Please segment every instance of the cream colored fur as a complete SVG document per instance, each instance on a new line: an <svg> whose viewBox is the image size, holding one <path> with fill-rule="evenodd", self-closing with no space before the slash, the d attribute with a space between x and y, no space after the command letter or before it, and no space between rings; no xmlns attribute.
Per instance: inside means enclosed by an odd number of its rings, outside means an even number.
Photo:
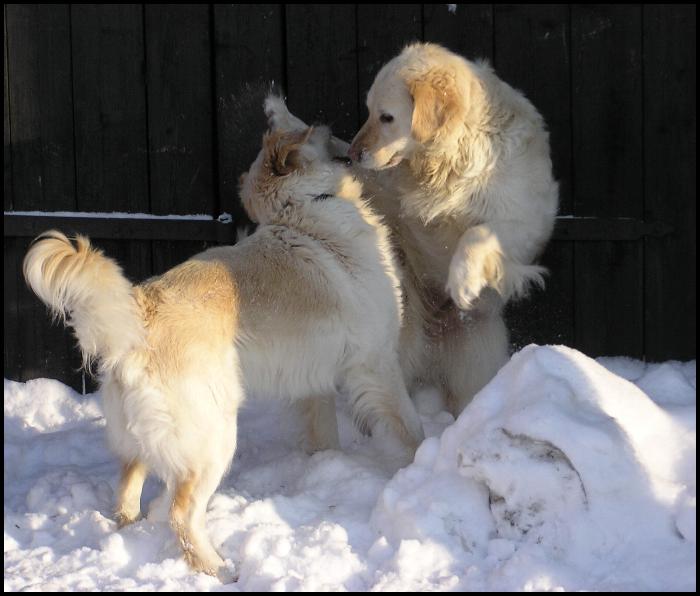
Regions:
<svg viewBox="0 0 700 596"><path fill-rule="evenodd" d="M109 443L124 465L116 513L120 525L134 521L140 514L141 487L149 470L159 476L167 487L158 502L166 507L188 563L197 570L215 575L223 563L206 534L205 519L207 503L233 459L236 445L237 408L249 392L297 402L307 414L315 447L338 447L333 398L338 391L348 395L357 422L379 434L389 434L404 446L403 458L410 458L423 436L420 422L403 384L397 351L402 312L400 287L386 229L361 198L361 186L328 153L329 131L320 128L289 134L274 130L266 135L263 149L242 182L242 197L250 215L261 224L257 231L232 247L215 247L140 285L131 286L117 265L81 236L73 242L55 230L40 236L25 256L24 276L36 294L74 329L85 358L98 360Z"/></svg>
<svg viewBox="0 0 700 596"><path fill-rule="evenodd" d="M525 295L531 284L543 285L543 268L533 264L551 235L557 210L558 188L552 176L548 135L542 117L523 95L499 79L486 63L473 63L435 44L411 44L381 69L367 95L369 117L352 142L349 153L367 173L362 176L368 198L390 225L405 256L407 304L407 325L402 336L402 362L408 386L420 381L437 382L446 389L454 413L458 413L507 359L507 333L502 320L502 305L511 298ZM427 339L428 349L420 347Z"/></svg>

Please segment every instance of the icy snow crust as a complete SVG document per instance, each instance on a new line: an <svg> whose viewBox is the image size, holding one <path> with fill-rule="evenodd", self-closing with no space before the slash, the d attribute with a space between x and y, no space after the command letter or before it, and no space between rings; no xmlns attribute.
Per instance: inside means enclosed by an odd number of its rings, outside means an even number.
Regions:
<svg viewBox="0 0 700 596"><path fill-rule="evenodd" d="M343 452L327 451L308 456L298 447L300 423L284 405L251 399L240 414L239 447L232 469L209 504L207 526L214 543L230 567L231 583L188 571L170 528L144 519L118 532L111 518L120 465L105 446L105 425L97 393L83 397L56 381L43 379L21 383L5 380L5 590L353 590L631 590L695 591L695 475L696 399L695 362L650 364L625 358L591 359L570 348L532 345L518 352L454 423L435 391L423 390L416 398L428 437L411 465L395 474L383 453L381 438L362 437L353 429L341 399L338 405ZM142 512L159 492L161 484L151 477L144 488Z"/></svg>

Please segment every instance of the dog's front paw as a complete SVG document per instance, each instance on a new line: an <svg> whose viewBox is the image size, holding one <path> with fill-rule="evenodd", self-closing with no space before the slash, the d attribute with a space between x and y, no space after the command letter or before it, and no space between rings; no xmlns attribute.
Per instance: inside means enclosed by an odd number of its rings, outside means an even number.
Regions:
<svg viewBox="0 0 700 596"><path fill-rule="evenodd" d="M463 262L457 263L453 263L450 269L446 289L455 304L460 310L469 310L478 298L483 288L487 285L487 281L483 275L478 272L479 267L474 263Z"/></svg>

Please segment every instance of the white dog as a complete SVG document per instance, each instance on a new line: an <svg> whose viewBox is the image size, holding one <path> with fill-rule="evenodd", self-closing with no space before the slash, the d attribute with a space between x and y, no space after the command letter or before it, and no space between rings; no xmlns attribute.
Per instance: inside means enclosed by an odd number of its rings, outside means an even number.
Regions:
<svg viewBox="0 0 700 596"><path fill-rule="evenodd" d="M557 210L558 187L552 175L548 135L542 117L523 95L498 78L487 64L471 62L435 44L412 44L380 70L366 97L370 115L350 146L349 155L363 168L376 171L364 177L366 194L391 227L405 260L404 288L408 296L406 326L402 336L402 364L409 388L418 381L436 382L445 389L453 412L458 413L507 359L507 332L502 320L502 305L510 298L524 295L531 283L543 285L543 268L532 264L551 236Z"/></svg>
<svg viewBox="0 0 700 596"><path fill-rule="evenodd" d="M142 485L149 470L163 479L171 524L193 569L215 574L223 562L206 535L205 520L206 505L231 462L236 447L236 412L247 391L308 404L311 430L316 447L337 447L337 426L313 414L318 402L327 411L338 389L347 394L358 423L397 437L411 455L423 437L420 422L403 384L397 349L402 310L398 278L388 246L388 233L360 197L361 188L326 151L330 134L324 127L292 133L273 131L264 137L264 147L242 182L242 199L251 216L261 224L257 232L233 247L215 247L140 285L131 286L116 263L79 236L73 242L59 232L46 232L33 244L24 260L24 276L35 293L74 329L86 362L97 357L110 445L124 463L116 513L119 524L131 523L139 516Z"/></svg>

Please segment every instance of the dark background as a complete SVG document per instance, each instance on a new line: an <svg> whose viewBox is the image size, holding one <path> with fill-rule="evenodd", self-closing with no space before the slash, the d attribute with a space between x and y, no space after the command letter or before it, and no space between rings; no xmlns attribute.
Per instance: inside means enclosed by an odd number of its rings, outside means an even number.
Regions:
<svg viewBox="0 0 700 596"><path fill-rule="evenodd" d="M52 376L80 389L79 356L69 331L51 323L42 304L27 290L21 276L21 261L32 235L49 227L86 232L122 264L133 281L161 272L214 242L231 242L242 219L235 183L258 151L264 120L260 104L271 81L286 92L291 110L305 119L331 123L337 135L350 140L365 118L364 96L378 69L410 40L437 41L469 58L489 58L501 78L525 92L549 123L555 173L561 184L560 222L542 261L551 269L547 289L508 309L514 349L530 342L569 344L590 355L625 355L654 361L695 358L695 32L695 5L458 5L454 14L444 5L21 5L4 5L4 246L4 376L19 380ZM233 213L233 225L98 219L89 221L44 219L7 213L28 210L206 214Z"/></svg>

